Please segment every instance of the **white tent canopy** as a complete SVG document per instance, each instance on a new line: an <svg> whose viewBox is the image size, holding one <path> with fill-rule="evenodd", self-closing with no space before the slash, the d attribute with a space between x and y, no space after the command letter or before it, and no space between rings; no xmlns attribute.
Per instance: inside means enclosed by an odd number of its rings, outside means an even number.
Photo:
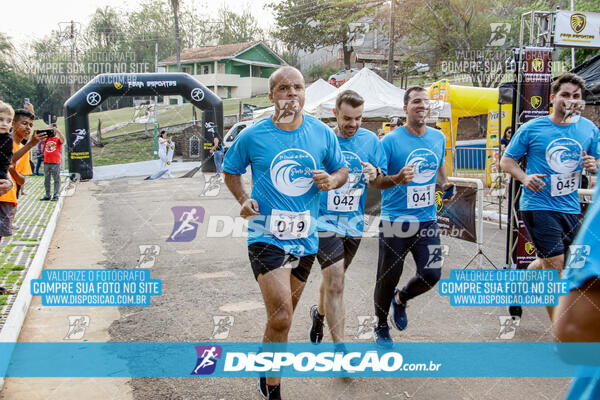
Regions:
<svg viewBox="0 0 600 400"><path fill-rule="evenodd" d="M317 102L331 93L336 91L336 88L324 80L320 78L320 79L311 84L306 90L305 97L305 107L315 102ZM254 111L253 114L253 120L257 120L272 115L274 111L274 106Z"/></svg>
<svg viewBox="0 0 600 400"><path fill-rule="evenodd" d="M334 118L333 111L338 94L345 90L353 90L360 94L365 100L363 118L378 118L389 119L393 117L405 117L403 106L404 90L388 82L368 68L364 68L343 85L337 89L321 79L312 84L306 91L306 98L304 112L321 119ZM431 117L451 118L450 104L439 102L439 109L432 109ZM254 120L272 115L274 107L255 111L253 115ZM430 118L431 122L436 118Z"/></svg>
<svg viewBox="0 0 600 400"><path fill-rule="evenodd" d="M404 90L388 82L371 70L367 68L363 68L362 70L334 92L323 98L319 101L305 106L304 111L319 118L333 118L333 108L335 108L335 101L338 94L345 90L353 90L360 94L365 100L363 118L382 118L389 119L393 117L405 117L405 113L403 107ZM432 108L430 121L435 121L434 117L449 118L451 117L450 103L438 102L436 109Z"/></svg>
<svg viewBox="0 0 600 400"><path fill-rule="evenodd" d="M403 99L405 90L395 86L382 78L374 72L367 68L363 68L359 73L354 76L334 92L324 97L320 101L305 106L304 111L319 118L333 118L333 108L335 108L335 101L338 94L345 90L353 90L360 94L365 100L363 118L390 118L396 116L405 116L403 109Z"/></svg>

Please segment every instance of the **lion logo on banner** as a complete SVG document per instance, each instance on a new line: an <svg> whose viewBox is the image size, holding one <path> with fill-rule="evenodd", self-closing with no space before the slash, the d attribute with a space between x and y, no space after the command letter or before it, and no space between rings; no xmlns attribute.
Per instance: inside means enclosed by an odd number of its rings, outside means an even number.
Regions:
<svg viewBox="0 0 600 400"><path fill-rule="evenodd" d="M444 205L443 200L443 191L436 191L435 194L435 200L437 211L437 213L440 213L442 210Z"/></svg>
<svg viewBox="0 0 600 400"><path fill-rule="evenodd" d="M544 60L541 58L534 58L532 61L531 66L532 64L532 70L535 72L542 72L544 68Z"/></svg>
<svg viewBox="0 0 600 400"><path fill-rule="evenodd" d="M532 96L530 99L530 103L532 107L532 108L537 109L541 106L542 102L542 97L540 96Z"/></svg>
<svg viewBox="0 0 600 400"><path fill-rule="evenodd" d="M582 32L586 25L586 17L584 14L576 13L577 14L572 14L570 18L570 23L571 27L575 33L579 33L578 34Z"/></svg>
<svg viewBox="0 0 600 400"><path fill-rule="evenodd" d="M525 245L525 250L528 255L532 255L535 251L535 248L532 242L526 242Z"/></svg>

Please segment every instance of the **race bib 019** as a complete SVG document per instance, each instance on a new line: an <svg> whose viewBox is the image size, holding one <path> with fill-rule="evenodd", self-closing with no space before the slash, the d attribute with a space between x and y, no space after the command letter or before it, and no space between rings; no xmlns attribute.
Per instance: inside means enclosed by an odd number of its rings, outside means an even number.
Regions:
<svg viewBox="0 0 600 400"><path fill-rule="evenodd" d="M310 211L298 212L288 211L273 209L270 218L270 233L280 240L291 240L305 238L307 237L310 229Z"/></svg>
<svg viewBox="0 0 600 400"><path fill-rule="evenodd" d="M430 206L434 204L435 198L435 185L433 182L432 184L419 186L407 186L407 208L422 208Z"/></svg>
<svg viewBox="0 0 600 400"><path fill-rule="evenodd" d="M555 197L558 196L562 196L570 194L578 189L579 185L580 185L581 171L570 172L572 173L558 174L551 174L551 196Z"/></svg>
<svg viewBox="0 0 600 400"><path fill-rule="evenodd" d="M363 193L363 188L357 188L344 191L334 190L328 191L327 200L327 211L346 212L353 212L358 210L360 202L360 199Z"/></svg>

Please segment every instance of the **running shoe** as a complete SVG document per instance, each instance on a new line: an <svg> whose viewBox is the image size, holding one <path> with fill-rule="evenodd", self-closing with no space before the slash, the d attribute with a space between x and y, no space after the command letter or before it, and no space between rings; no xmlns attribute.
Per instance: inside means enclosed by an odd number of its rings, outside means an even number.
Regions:
<svg viewBox="0 0 600 400"><path fill-rule="evenodd" d="M266 378L264 377L259 377L259 379L257 383L257 388L259 393L262 397L264 399L268 399L268 394L266 382Z"/></svg>
<svg viewBox="0 0 600 400"><path fill-rule="evenodd" d="M389 348L393 347L393 341L390 335L389 331L389 327L386 322L378 325L376 325L374 329L375 341L379 346Z"/></svg>
<svg viewBox="0 0 600 400"><path fill-rule="evenodd" d="M509 314L514 318L512 319L516 319L516 317L521 318L522 316L522 307L520 306L509 306Z"/></svg>
<svg viewBox="0 0 600 400"><path fill-rule="evenodd" d="M310 310L310 316L312 320L312 325L309 331L309 338L312 343L317 344L321 342L323 338L323 333L324 317L318 313L318 305L313 305Z"/></svg>
<svg viewBox="0 0 600 400"><path fill-rule="evenodd" d="M393 313L393 320L394 324L398 329L402 331L402 330L406 329L408 321L406 311L406 303L398 304L396 300L396 296L400 289L395 289L394 296L392 301Z"/></svg>
<svg viewBox="0 0 600 400"><path fill-rule="evenodd" d="M280 389L280 384L272 388L270 393L269 393L265 377L260 377L257 383L257 388L259 393L263 399L268 400L281 400Z"/></svg>

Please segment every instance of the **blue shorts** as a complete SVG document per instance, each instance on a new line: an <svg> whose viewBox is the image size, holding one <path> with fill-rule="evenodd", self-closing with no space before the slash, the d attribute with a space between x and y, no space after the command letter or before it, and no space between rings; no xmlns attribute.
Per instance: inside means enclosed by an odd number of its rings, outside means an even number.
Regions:
<svg viewBox="0 0 600 400"><path fill-rule="evenodd" d="M582 214L568 214L556 211L538 210L534 211L521 211L521 218L525 224L530 237L535 247L538 258L548 258L567 253L581 225L582 218Z"/></svg>
<svg viewBox="0 0 600 400"><path fill-rule="evenodd" d="M324 231L319 233L319 249L317 254L317 258L320 264L322 269L324 269L333 264L343 259L344 259L344 268L347 269L357 252L361 241L361 237L345 236L341 236L335 233L336 232Z"/></svg>

